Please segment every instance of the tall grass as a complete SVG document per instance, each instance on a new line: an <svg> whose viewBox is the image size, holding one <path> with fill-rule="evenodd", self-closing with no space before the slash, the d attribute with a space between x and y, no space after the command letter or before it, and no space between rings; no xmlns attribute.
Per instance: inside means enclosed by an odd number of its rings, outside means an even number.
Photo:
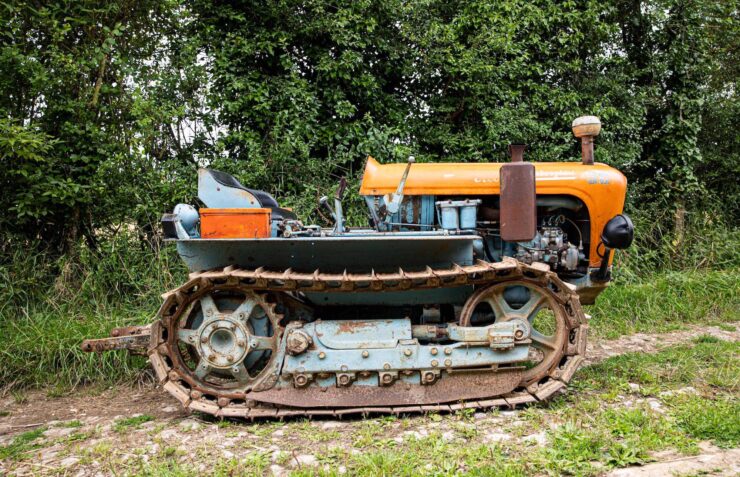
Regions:
<svg viewBox="0 0 740 477"><path fill-rule="evenodd" d="M128 230L100 241L100 249L93 251L82 245L69 256L54 257L42 251L38 244L21 244L0 238L0 332L4 343L0 350L0 391L16 388L53 385L65 389L87 383L108 383L137 377L144 366L144 360L119 351L102 355L83 353L79 346L84 338L106 336L112 327L149 323L160 304L160 294L181 284L186 279L186 270L172 246L154 247L142 244L136 231ZM614 282L588 311L593 315L592 330L598 335L610 337L637 331L662 331L695 322L740 320L740 236L737 229L719 221L713 214L689 213L682 241L678 241L659 212L633 212L637 232L635 244L630 250L617 253Z"/></svg>
<svg viewBox="0 0 740 477"><path fill-rule="evenodd" d="M73 259L68 256L53 258L32 245L6 247L5 259L0 263L0 335L5 340L0 352L0 391L12 388L51 384L66 388L90 382L105 383L116 380L134 378L145 364L143 358L131 357L125 352L107 353L100 355L81 352L80 345L84 338L106 336L112 327L149 323L159 306L159 295L184 280L187 272L173 249L160 250L142 246L134 234L120 234L103 242L95 253L82 245L76 252Z"/></svg>
<svg viewBox="0 0 740 477"><path fill-rule="evenodd" d="M629 249L616 252L615 261L616 272L622 280L637 280L641 277L647 277L657 272L696 270L736 270L740 268L740 230L737 224L729 223L721 212L709 210L687 211L682 233L678 235L673 224L673 213L670 207L655 206L629 212L635 226L635 241Z"/></svg>

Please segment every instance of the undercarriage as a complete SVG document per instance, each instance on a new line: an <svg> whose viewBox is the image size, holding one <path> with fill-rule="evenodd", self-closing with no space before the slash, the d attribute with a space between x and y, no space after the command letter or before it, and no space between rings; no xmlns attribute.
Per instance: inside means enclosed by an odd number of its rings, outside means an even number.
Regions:
<svg viewBox="0 0 740 477"><path fill-rule="evenodd" d="M586 319L574 289L546 268L509 259L496 263L479 262L473 265L411 273L369 274L306 274L229 268L192 274L186 284L167 293L153 325L107 339L86 341L83 347L93 350L144 344L160 384L188 409L218 416L245 417L441 411L498 406L508 406L544 400L565 387L584 358L587 329ZM429 289L450 289L470 285L476 290L456 314L455 322L407 317L384 319L372 316L365 320L321 320L299 298L307 292L367 293L372 294Z"/></svg>

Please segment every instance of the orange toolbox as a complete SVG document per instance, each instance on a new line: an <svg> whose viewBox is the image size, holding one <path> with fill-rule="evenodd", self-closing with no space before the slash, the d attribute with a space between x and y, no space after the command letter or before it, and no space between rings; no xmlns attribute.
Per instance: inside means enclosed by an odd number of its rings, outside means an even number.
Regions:
<svg viewBox="0 0 740 477"><path fill-rule="evenodd" d="M201 237L205 239L212 238L269 238L271 234L271 210L267 208L240 208L216 209L200 208Z"/></svg>

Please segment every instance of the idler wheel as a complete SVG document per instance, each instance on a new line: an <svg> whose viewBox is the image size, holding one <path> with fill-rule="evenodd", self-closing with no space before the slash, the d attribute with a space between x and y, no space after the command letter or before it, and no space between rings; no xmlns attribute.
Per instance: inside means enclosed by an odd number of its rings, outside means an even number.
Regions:
<svg viewBox="0 0 740 477"><path fill-rule="evenodd" d="M550 289L537 282L523 279L498 283L477 291L467 301L461 313L460 320L461 326L481 326L518 319L526 320L531 328L530 338L532 342L530 349L529 368L525 371L521 385L525 387L547 376L560 362L564 355L567 345L570 331L567 324L565 309Z"/></svg>

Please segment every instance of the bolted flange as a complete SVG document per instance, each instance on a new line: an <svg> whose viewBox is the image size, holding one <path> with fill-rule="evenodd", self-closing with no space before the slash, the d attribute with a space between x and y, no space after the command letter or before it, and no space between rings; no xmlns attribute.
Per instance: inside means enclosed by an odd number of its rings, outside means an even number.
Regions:
<svg viewBox="0 0 740 477"><path fill-rule="evenodd" d="M250 349L248 345L250 336L249 330L243 325L232 318L222 316L217 319L201 326L197 331L200 336L197 345L200 355L206 359L208 365L214 368L223 369L229 368L233 363L243 361L247 355Z"/></svg>

